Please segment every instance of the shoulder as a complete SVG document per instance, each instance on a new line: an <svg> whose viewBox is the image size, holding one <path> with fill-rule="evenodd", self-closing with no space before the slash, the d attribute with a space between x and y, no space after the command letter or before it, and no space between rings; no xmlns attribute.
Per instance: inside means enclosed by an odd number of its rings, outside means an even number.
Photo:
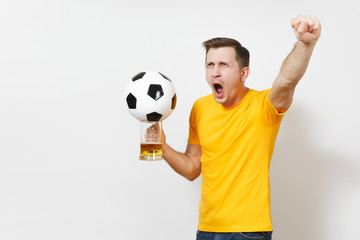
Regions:
<svg viewBox="0 0 360 240"><path fill-rule="evenodd" d="M208 94L208 95L203 96L199 98L194 102L194 106L197 105L210 104L214 101L213 96L212 94Z"/></svg>
<svg viewBox="0 0 360 240"><path fill-rule="evenodd" d="M258 97L260 97L268 95L270 92L271 88L263 90L253 90L255 95Z"/></svg>
<svg viewBox="0 0 360 240"><path fill-rule="evenodd" d="M270 92L271 88L263 90L251 90L252 96L252 98L258 100L262 101L267 100Z"/></svg>
<svg viewBox="0 0 360 240"><path fill-rule="evenodd" d="M213 98L213 94L209 94L198 98L195 102L202 102L209 101Z"/></svg>
<svg viewBox="0 0 360 240"><path fill-rule="evenodd" d="M254 105L263 110L265 110L271 112L277 113L278 112L273 110L275 109L274 107L270 101L269 96L271 89L271 88L267 89L258 91L253 91L251 99L254 100L251 102L255 104Z"/></svg>
<svg viewBox="0 0 360 240"><path fill-rule="evenodd" d="M256 90L252 89L249 88L247 95L246 94L247 101L251 102L260 100L265 100L269 94L271 89L260 90Z"/></svg>

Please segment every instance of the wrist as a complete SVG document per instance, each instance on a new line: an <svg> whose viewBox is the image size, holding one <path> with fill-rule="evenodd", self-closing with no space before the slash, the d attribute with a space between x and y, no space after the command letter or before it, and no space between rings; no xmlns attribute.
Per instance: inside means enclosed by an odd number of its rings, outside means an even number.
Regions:
<svg viewBox="0 0 360 240"><path fill-rule="evenodd" d="M162 152L164 158L167 154L170 148L165 141L164 143L163 141L162 146Z"/></svg>
<svg viewBox="0 0 360 240"><path fill-rule="evenodd" d="M298 45L300 47L310 48L314 48L317 42L317 40L316 40L309 42L305 42L301 40L298 40L296 44L294 45Z"/></svg>

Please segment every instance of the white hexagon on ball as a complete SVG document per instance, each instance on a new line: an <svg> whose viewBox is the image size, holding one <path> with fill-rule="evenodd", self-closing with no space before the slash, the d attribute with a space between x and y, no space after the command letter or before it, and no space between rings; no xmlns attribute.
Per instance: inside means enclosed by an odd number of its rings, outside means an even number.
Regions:
<svg viewBox="0 0 360 240"><path fill-rule="evenodd" d="M141 121L153 122L165 120L172 112L175 108L176 104L176 95L175 88L171 80L161 73L152 71L147 71L145 72L141 72L134 76L129 82L126 89L126 99L128 110L132 116Z"/></svg>

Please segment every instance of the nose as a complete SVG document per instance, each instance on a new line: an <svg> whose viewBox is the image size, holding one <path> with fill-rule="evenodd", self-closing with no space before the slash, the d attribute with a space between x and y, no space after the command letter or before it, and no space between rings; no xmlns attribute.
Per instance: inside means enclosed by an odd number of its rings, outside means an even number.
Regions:
<svg viewBox="0 0 360 240"><path fill-rule="evenodd" d="M221 74L220 69L218 65L214 65L212 72L212 76L213 78L217 78L221 76Z"/></svg>

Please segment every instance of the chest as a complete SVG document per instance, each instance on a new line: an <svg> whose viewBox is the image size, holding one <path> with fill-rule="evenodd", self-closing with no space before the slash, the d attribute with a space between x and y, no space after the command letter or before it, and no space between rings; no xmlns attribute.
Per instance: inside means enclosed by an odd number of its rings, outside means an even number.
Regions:
<svg viewBox="0 0 360 240"><path fill-rule="evenodd" d="M203 112L199 118L197 128L201 146L204 152L216 152L230 145L234 142L241 141L241 139L248 139L254 130L262 126L259 117L260 113L253 104L249 104L230 111L218 111L211 109Z"/></svg>

